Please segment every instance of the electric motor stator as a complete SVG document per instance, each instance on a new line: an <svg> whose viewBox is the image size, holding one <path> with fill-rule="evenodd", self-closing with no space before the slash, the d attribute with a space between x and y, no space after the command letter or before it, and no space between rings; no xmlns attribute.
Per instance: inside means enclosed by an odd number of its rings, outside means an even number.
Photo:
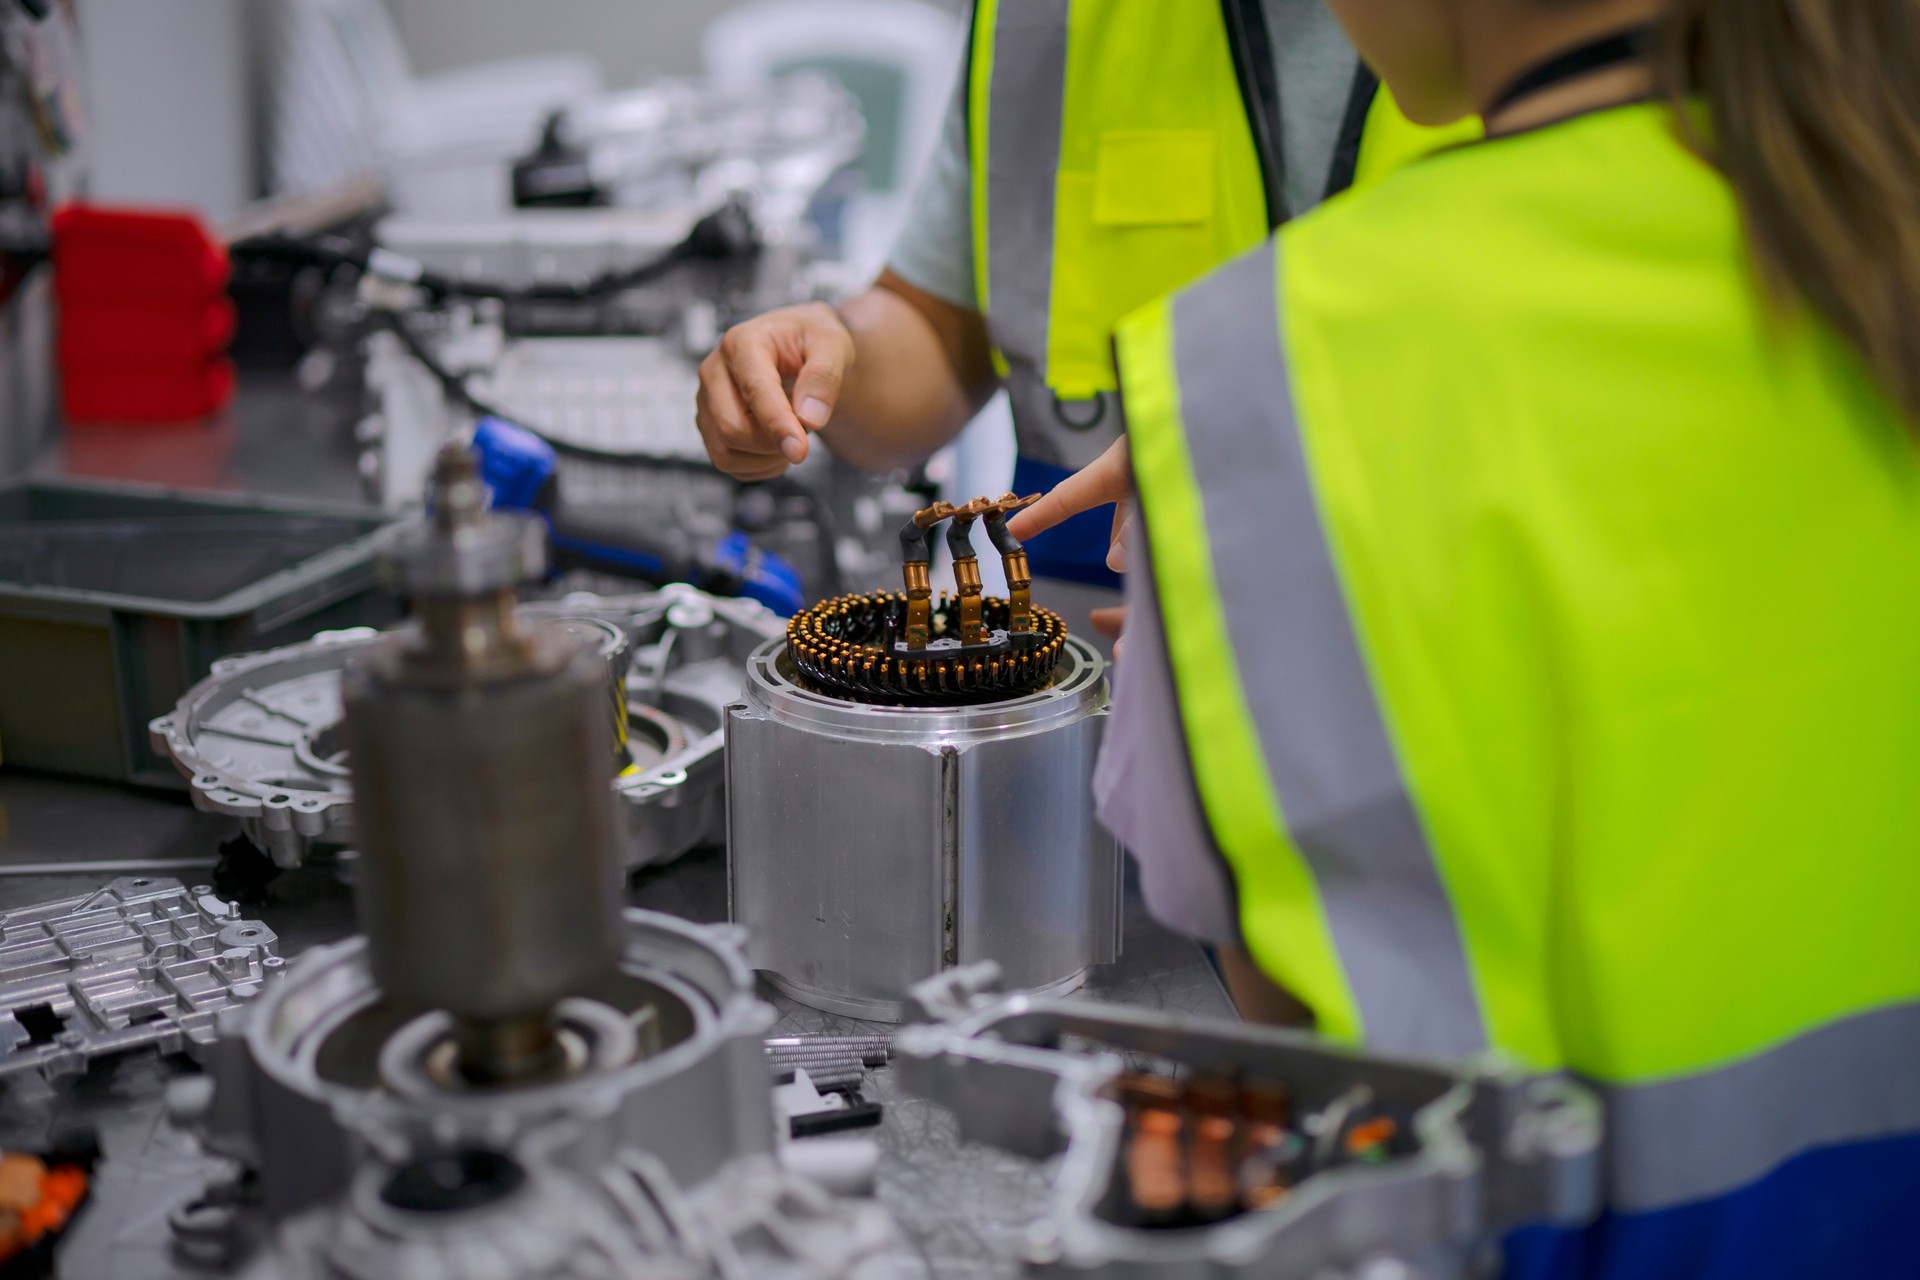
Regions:
<svg viewBox="0 0 1920 1280"><path fill-rule="evenodd" d="M777 988L805 1004L852 1016L897 1020L905 987L930 972L991 958L1020 986L1058 992L1079 986L1091 965L1116 959L1119 949L1121 881L1118 847L1093 818L1090 783L1107 709L1105 663L1091 646L1068 634L1058 615L1032 604L1025 554L1004 527L1007 516L1032 501L1011 496L921 511L903 532L905 591L838 598L794 618L786 638L760 647L749 662L744 701L729 709L726 752L732 918L747 927L749 957ZM1007 564L1008 599L984 598L967 531L982 518ZM947 519L959 591L936 600L928 576L927 533Z"/></svg>

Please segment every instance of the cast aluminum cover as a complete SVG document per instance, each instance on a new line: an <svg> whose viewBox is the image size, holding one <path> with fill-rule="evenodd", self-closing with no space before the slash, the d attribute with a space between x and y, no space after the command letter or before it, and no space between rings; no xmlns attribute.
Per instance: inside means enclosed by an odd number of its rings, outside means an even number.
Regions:
<svg viewBox="0 0 1920 1280"><path fill-rule="evenodd" d="M380 632L359 629L322 634L302 644L222 660L170 713L149 725L155 750L170 757L189 782L196 808L237 817L249 838L282 867L302 866L317 845L345 846L353 841L353 805L349 773L339 736L341 670L380 641ZM784 621L754 601L711 596L687 585L675 585L637 596L603 597L582 594L521 607L531 617L593 617L617 624L633 637L635 651L628 706L635 765L615 781L626 810L629 866L661 863L724 837L722 754L724 708L739 697L747 657L756 646L783 633Z"/></svg>
<svg viewBox="0 0 1920 1280"><path fill-rule="evenodd" d="M1527 1075L1497 1060L1452 1065L1371 1055L1300 1032L999 990L998 967L988 963L949 971L912 988L914 1010L927 1021L901 1029L894 1041L893 1065L907 1088L955 1111L963 1137L1035 1159L1059 1158L1050 1212L1027 1237L1029 1274L1135 1280L1175 1275L1196 1280L1463 1280L1474 1275L1487 1247L1512 1228L1531 1223L1583 1224L1600 1206L1601 1107L1590 1092L1565 1077ZM1410 1111L1414 1141L1381 1164L1333 1164L1310 1172L1273 1204L1205 1225L1160 1229L1130 1224L1108 1210L1127 1177L1126 1112L1113 1095L1123 1075L1146 1064L1175 1080L1202 1077L1276 1085L1323 1120L1355 1093Z"/></svg>
<svg viewBox="0 0 1920 1280"><path fill-rule="evenodd" d="M842 1197L814 1179L779 1136L764 1045L775 1012L757 997L738 931L630 909L619 977L586 998L562 1002L561 1015L597 1038L611 1023L577 1020L579 1009L597 1006L631 1027L649 1027L650 1044L604 1060L589 1046L575 1072L515 1089L472 1091L411 1069L433 1059L416 1051L443 1031L445 1014L412 1016L387 1002L373 977L365 939L355 938L306 953L256 1003L225 1018L205 1074L176 1080L168 1101L171 1120L236 1165L171 1218L176 1244L194 1259L227 1266L264 1239L242 1274L249 1280L640 1280L883 1280L904 1256L889 1213L861 1192Z"/></svg>
<svg viewBox="0 0 1920 1280"><path fill-rule="evenodd" d="M277 936L261 922L239 918L237 907L216 897L205 885L189 888L177 880L139 876L116 879L97 891L0 914L0 1084L33 1075L46 1079L81 1073L93 1059L144 1048L196 1054L214 1040L216 1016L225 1008L251 1000L284 961L273 952Z"/></svg>

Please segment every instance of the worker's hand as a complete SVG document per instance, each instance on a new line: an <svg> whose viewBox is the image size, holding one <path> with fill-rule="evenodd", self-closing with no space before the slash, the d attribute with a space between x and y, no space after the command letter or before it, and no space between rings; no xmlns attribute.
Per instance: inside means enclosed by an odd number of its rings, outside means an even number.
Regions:
<svg viewBox="0 0 1920 1280"><path fill-rule="evenodd" d="M779 309L731 328L700 367L695 418L713 466L740 481L769 480L809 456L808 433L826 426L856 355L853 336L836 311L823 303L813 303Z"/></svg>
<svg viewBox="0 0 1920 1280"><path fill-rule="evenodd" d="M1017 539L1029 539L1081 513L1111 503L1116 505L1106 565L1116 573L1124 573L1128 567L1125 542L1131 518L1130 499L1133 484L1127 438L1122 437L1096 460L1055 487L1032 506L1016 514L1008 523L1008 529ZM1127 611L1125 605L1092 611L1091 620L1096 630L1115 641L1114 654L1118 659Z"/></svg>
<svg viewBox="0 0 1920 1280"><path fill-rule="evenodd" d="M1121 658L1124 645L1124 634L1128 613L1128 606L1124 605L1092 610L1090 614L1091 625L1100 634L1113 641L1113 656L1116 663Z"/></svg>
<svg viewBox="0 0 1920 1280"><path fill-rule="evenodd" d="M1133 484L1127 438L1122 437L1095 461L1063 481L1034 504L1009 519L1008 529L1017 539L1027 540L1081 513L1108 504L1116 504L1107 564L1115 572L1126 571L1124 537L1130 517L1129 500Z"/></svg>

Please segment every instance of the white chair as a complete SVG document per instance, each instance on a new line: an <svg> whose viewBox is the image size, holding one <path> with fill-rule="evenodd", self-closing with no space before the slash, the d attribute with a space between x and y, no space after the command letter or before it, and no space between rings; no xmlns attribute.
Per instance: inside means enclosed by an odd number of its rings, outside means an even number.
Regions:
<svg viewBox="0 0 1920 1280"><path fill-rule="evenodd" d="M863 165L866 187L852 208L845 250L853 268L868 275L877 271L896 236L918 177L937 139L959 61L964 30L956 16L915 0L758 0L720 16L706 30L701 48L707 78L721 89L745 90L780 75L801 70L832 74L859 100L868 128Z"/></svg>

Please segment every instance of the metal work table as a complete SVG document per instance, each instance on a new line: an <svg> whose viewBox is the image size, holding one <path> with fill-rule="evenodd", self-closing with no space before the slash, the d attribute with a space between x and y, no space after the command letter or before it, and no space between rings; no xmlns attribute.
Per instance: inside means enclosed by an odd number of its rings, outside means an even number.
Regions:
<svg viewBox="0 0 1920 1280"><path fill-rule="evenodd" d="M61 1087L51 1099L8 1098L0 1102L0 1144L37 1141L48 1125L71 1117L96 1125L104 1152L91 1203L61 1247L61 1274L69 1280L208 1276L171 1256L167 1214L197 1193L206 1174L219 1167L165 1121L162 1094L171 1069L154 1058L133 1057ZM234 833L232 820L194 812L180 796L0 771L0 910L57 898L139 871L205 884L217 844ZM942 1108L901 1094L885 1067L871 1074L865 1094L886 1104L878 1194L901 1227L912 1255L903 1269L943 1277L1014 1276L1026 1226L1044 1200L1046 1177L1041 1167L989 1149L959 1145L953 1120ZM1197 946L1154 925L1130 894L1124 957L1094 971L1086 995L1182 1013L1231 1017L1227 996ZM351 892L327 867L309 867L277 879L265 904L247 911L278 932L281 952L289 957L353 931ZM720 920L725 916L724 855L707 849L636 876L629 895L634 904L698 920ZM763 986L762 994L780 1012L775 1035L875 1030L874 1025L801 1007ZM141 866L64 870L109 861L139 862Z"/></svg>
<svg viewBox="0 0 1920 1280"><path fill-rule="evenodd" d="M90 1204L61 1247L61 1275L71 1280L206 1276L171 1257L167 1214L197 1193L207 1173L218 1167L163 1119L163 1092L171 1069L152 1058L135 1057L100 1070L47 1101L0 1097L0 1144L36 1140L54 1120L70 1115L97 1125L104 1155ZM248 374L232 411L193 428L71 431L38 461L37 473L348 501L361 499L350 392L304 397L286 376ZM153 874L206 884L218 845L238 830L233 820L194 812L181 794L171 795L0 770L0 910L70 896L135 870L125 867L63 872L61 864L134 861ZM872 1074L865 1095L886 1104L878 1195L899 1222L915 1261L939 1277L1014 1276L1026 1226L1042 1202L1046 1181L1040 1167L989 1149L959 1145L953 1120L942 1108L900 1094L888 1069ZM1233 1016L1226 994L1197 945L1154 925L1130 892L1122 960L1094 971L1084 994L1095 998L1196 1015ZM354 931L351 891L327 868L306 868L275 881L267 904L246 911L274 928L287 958ZM725 857L713 849L640 873L631 886L631 903L704 922L726 918ZM774 1035L874 1030L876 1026L795 1005L763 984L762 993L780 1014Z"/></svg>

